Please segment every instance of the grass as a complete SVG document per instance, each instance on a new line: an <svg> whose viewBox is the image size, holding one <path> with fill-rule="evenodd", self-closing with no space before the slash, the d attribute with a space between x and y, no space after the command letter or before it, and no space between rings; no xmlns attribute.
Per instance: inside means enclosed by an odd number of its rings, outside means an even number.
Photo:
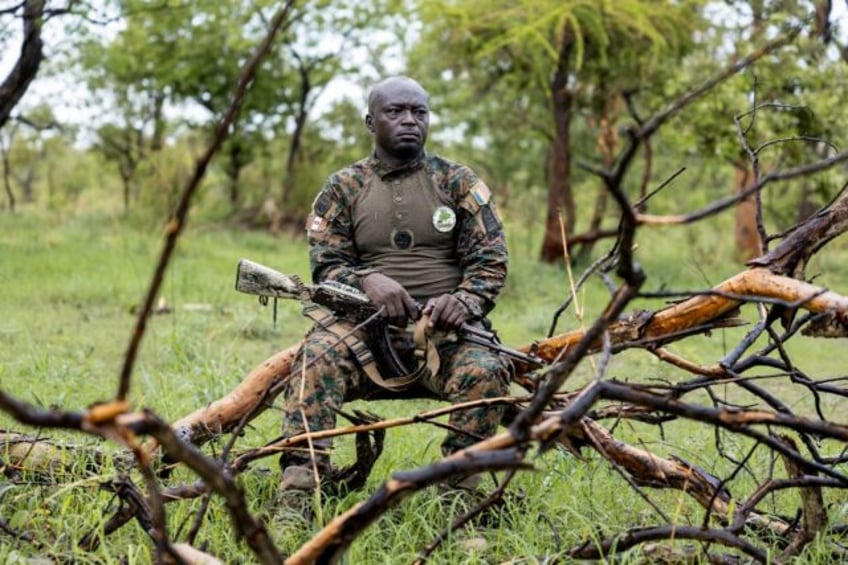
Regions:
<svg viewBox="0 0 848 565"><path fill-rule="evenodd" d="M160 232L130 228L108 216L92 214L68 218L28 212L0 215L0 389L36 406L81 410L91 403L112 398L135 318L133 313L145 294L163 240ZM130 401L171 421L229 392L256 364L299 339L310 325L293 302L280 303L276 327L271 322L271 310L233 289L236 262L240 256L307 276L305 242L212 225L189 225L168 272L161 296L171 313L151 317L133 376ZM458 534L432 555L430 563L492 563L520 557L531 563L556 555L583 539L597 539L630 527L664 522L599 456L584 450L585 461L557 449L529 458L537 470L519 475L497 527L485 530L486 550L464 549ZM86 474L86 447L110 452L110 445L76 433L27 429L2 413L0 426L79 445L56 468L52 479L25 473L23 483L0 483L0 517L14 529L37 533L37 545L0 534L0 561L13 564L34 557L77 563L151 563L154 546L136 523L126 525L92 553L79 550L75 544L88 530L100 528L116 508L116 500L99 485L119 472L108 458L98 475ZM694 290L709 287L743 268L733 260L725 219L709 225L641 232L637 254L649 277L646 289ZM515 347L546 336L552 312L569 294L565 269L535 263L538 234L515 227L510 231L511 275L492 320L506 344ZM345 557L347 563L408 563L449 521L453 512L428 491L417 493L364 532ZM366 497L394 470L414 468L437 459L441 431L425 424L389 431L386 449L364 491L324 501L323 515L328 519ZM719 476L729 470L713 449L712 430L679 421L666 426L661 435L655 427L625 421L616 426L616 436L662 455L676 454ZM229 564L254 562L244 542L235 543L222 501L214 499L197 541ZM838 342L797 338L790 351L812 376L844 376L844 355ZM634 351L616 355L609 376L624 379L678 381L688 377L644 352ZM671 346L681 355L705 364L717 362L741 337L745 328L688 339ZM275 459L262 460L240 477L253 510L260 513L280 480ZM569 308L558 325L560 331L588 324L603 307L609 292L596 278L580 294L582 317ZM819 283L839 291L848 289L848 254L838 241L810 269L824 273ZM677 523L700 523L704 513L676 490L649 493ZM269 523L276 542L288 554L309 538L316 528L273 519ZM278 435L279 413L273 410L258 418L236 445L240 449L259 445ZM184 534L192 524L199 500L168 505L169 531ZM425 401L361 404L388 419L436 406ZM803 412L812 413L811 395L774 378L774 386L793 391L789 401ZM723 433L723 447L741 457L749 450L750 442ZM767 501L776 510L791 516L798 503L787 494ZM572 390L592 375L592 360L583 363L567 386ZM844 521L846 498L828 492L834 519ZM337 442L337 461L344 464L353 458L350 441ZM755 487L754 477L741 476L732 487L743 496ZM817 563L827 554L823 543L810 546L804 560ZM774 463L763 451L753 468L767 468ZM641 300L633 308L657 309L662 302ZM190 480L188 473L178 472L171 481ZM728 387L716 387L717 393L736 394ZM835 403L824 407L835 412L845 407Z"/></svg>

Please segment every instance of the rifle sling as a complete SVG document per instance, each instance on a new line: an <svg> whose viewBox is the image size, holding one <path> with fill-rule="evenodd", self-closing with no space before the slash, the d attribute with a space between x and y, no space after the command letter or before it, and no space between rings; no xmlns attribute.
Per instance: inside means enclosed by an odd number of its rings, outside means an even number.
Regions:
<svg viewBox="0 0 848 565"><path fill-rule="evenodd" d="M438 372L440 363L437 351L430 338L427 326L428 317L423 315L415 325L413 334L414 354L418 366L415 370L403 375L389 379L383 379L377 367L374 357L367 344L352 332L350 324L339 320L330 310L314 302L308 297L302 295L303 314L327 331L332 333L342 340L354 355L365 374L377 385L391 391L402 391L407 389L427 371L434 375Z"/></svg>

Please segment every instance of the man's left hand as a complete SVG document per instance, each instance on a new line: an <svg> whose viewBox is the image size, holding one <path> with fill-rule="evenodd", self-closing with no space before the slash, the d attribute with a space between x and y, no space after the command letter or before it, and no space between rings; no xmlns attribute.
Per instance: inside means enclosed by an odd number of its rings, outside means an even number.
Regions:
<svg viewBox="0 0 848 565"><path fill-rule="evenodd" d="M452 294L444 294L440 296L429 300L424 309L424 313L429 315L429 327L447 331L459 329L467 320L469 316L469 312L466 306Z"/></svg>

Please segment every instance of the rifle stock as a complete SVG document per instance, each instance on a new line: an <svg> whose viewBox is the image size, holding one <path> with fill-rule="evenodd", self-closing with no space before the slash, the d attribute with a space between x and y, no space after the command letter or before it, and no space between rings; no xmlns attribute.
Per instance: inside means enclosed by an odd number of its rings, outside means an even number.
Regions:
<svg viewBox="0 0 848 565"><path fill-rule="evenodd" d="M278 298L299 298L305 287L298 277L291 277L261 264L243 258L238 261L235 289L241 292L254 295Z"/></svg>

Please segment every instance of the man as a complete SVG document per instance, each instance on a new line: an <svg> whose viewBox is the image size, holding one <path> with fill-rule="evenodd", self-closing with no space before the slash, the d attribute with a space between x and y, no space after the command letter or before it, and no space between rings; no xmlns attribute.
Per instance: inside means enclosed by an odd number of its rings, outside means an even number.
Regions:
<svg viewBox="0 0 848 565"><path fill-rule="evenodd" d="M424 151L429 125L428 93L415 81L404 76L382 80L370 92L365 123L373 138L374 150L370 156L331 175L316 198L307 225L313 281L336 281L363 291L394 328L402 328L426 315L438 347L440 366L436 374L424 370L415 383L441 398L455 403L505 395L508 388L508 367L497 354L478 346L461 342L453 332L465 323L480 323L492 308L507 274L507 255L503 227L486 186L469 168ZM283 436L333 428L337 409L348 400L385 393L386 381L364 370L367 364L343 338L351 333L365 341L364 332L348 325L316 323L292 364L292 376L284 392ZM313 489L316 467L320 475L329 471L329 442L314 441L310 446L286 451L280 459L283 470L282 491ZM446 456L495 433L502 412L496 408L478 408L452 414L449 421L453 428L440 446Z"/></svg>

